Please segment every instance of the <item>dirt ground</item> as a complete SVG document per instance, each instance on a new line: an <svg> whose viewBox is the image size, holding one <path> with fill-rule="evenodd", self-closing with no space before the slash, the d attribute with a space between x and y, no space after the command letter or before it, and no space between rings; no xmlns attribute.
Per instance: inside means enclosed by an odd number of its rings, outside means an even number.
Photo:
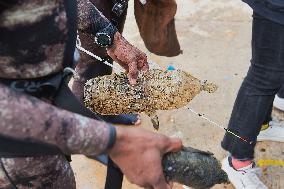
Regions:
<svg viewBox="0 0 284 189"><path fill-rule="evenodd" d="M206 79L219 85L218 91L213 94L202 93L193 100L189 106L196 111L204 114L213 120L225 126L227 125L236 95L242 81L248 69L250 59L251 23L251 10L243 2L236 0L177 0L178 6L178 10L176 18L177 31L183 52L180 56L172 58L163 57L159 57L149 53L145 48L138 32L133 13L133 4L131 0L124 35L129 41L147 53L149 59L157 63L163 68L172 65L176 67L189 72L200 79ZM184 109L170 111L160 111L159 115L161 128L158 132L171 136L180 137L185 145L188 145L196 148L213 152L216 156L220 160L226 156L226 152L220 147L220 142L225 132ZM79 189L103 189L106 171L105 167L83 156L73 156L72 166L75 170L77 185ZM284 160L284 144L275 142L262 142L257 144L256 153L256 160L265 159ZM264 173L262 177L266 185L271 189L284 189L284 167L270 166L262 167ZM142 114L142 127L153 131L149 118ZM138 189L139 187L132 185L125 181L123 189ZM232 185L217 185L214 189L226 188L231 189ZM181 189L186 187L176 184L173 189ZM284 115L280 112L275 112L279 118L283 119Z"/></svg>

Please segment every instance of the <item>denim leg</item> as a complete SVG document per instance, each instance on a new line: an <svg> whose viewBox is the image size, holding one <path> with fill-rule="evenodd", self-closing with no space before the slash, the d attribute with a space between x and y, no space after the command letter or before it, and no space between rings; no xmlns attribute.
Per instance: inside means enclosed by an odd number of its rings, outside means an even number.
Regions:
<svg viewBox="0 0 284 189"><path fill-rule="evenodd" d="M263 124L267 124L272 120L272 116L271 113L272 115L273 104L272 102L269 106L269 108L267 112L264 120L262 124L263 126ZM273 99L274 101L274 98Z"/></svg>
<svg viewBox="0 0 284 189"><path fill-rule="evenodd" d="M283 84L277 94L279 96L277 97L284 98L284 86Z"/></svg>
<svg viewBox="0 0 284 189"><path fill-rule="evenodd" d="M271 110L271 106L273 102L274 96L279 90L284 80L284 26L273 22L255 14L254 13L252 39L252 56L251 65L238 93L229 122L228 129L245 138L249 141L254 141L250 144L235 137L230 134L226 133L221 144L223 148L231 153L236 158L242 160L250 160L254 158L254 148L256 143L257 135L259 134L262 124Z"/></svg>

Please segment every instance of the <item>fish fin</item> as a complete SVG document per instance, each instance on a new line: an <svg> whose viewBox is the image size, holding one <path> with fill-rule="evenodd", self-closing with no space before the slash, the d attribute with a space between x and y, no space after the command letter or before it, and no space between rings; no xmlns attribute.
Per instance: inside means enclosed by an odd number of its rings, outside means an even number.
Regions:
<svg viewBox="0 0 284 189"><path fill-rule="evenodd" d="M159 120L157 115L155 111L151 112L146 112L146 113L151 119L151 121L153 125L154 129L158 131L159 127Z"/></svg>
<svg viewBox="0 0 284 189"><path fill-rule="evenodd" d="M218 86L216 84L212 83L207 83L207 80L206 80L202 82L201 83L202 87L201 85L201 90L206 91L209 93L214 93L218 88Z"/></svg>
<svg viewBox="0 0 284 189"><path fill-rule="evenodd" d="M208 151L207 152L199 150L194 148L188 147L183 147L182 150L185 151L189 152L202 154L210 156L214 155L214 154Z"/></svg>

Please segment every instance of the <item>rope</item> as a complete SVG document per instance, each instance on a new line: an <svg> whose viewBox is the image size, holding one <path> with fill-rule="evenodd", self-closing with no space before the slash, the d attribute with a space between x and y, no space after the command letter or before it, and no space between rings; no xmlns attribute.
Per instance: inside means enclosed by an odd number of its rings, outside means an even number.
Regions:
<svg viewBox="0 0 284 189"><path fill-rule="evenodd" d="M105 64L120 72L124 72L125 71L121 68L112 64L105 60L104 60L100 57L85 49L81 46L81 42L79 38L79 35L77 35L76 46L77 49L96 59Z"/></svg>

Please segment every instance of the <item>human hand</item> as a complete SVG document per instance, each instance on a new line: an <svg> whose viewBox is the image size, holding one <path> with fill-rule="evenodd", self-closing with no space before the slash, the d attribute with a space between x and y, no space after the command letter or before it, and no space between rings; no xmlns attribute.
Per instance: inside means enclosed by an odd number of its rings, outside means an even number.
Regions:
<svg viewBox="0 0 284 189"><path fill-rule="evenodd" d="M133 183L145 188L150 189L169 189L171 188L170 184L166 182L162 169L162 158L165 153L171 152L175 152L180 150L182 146L182 142L178 139L174 139L167 137L163 135L153 133L140 128L125 128L117 127L117 137L116 142L111 150L109 154L111 158L119 167L131 183Z"/></svg>
<svg viewBox="0 0 284 189"><path fill-rule="evenodd" d="M147 61L147 57L145 53L142 52L138 49L129 43L120 33L116 32L115 36L114 37L113 45L109 48L107 48L107 52L110 57L124 68L128 73L129 82L133 85L136 84L136 80L138 75L138 71L142 70L143 71L147 71L149 68Z"/></svg>

